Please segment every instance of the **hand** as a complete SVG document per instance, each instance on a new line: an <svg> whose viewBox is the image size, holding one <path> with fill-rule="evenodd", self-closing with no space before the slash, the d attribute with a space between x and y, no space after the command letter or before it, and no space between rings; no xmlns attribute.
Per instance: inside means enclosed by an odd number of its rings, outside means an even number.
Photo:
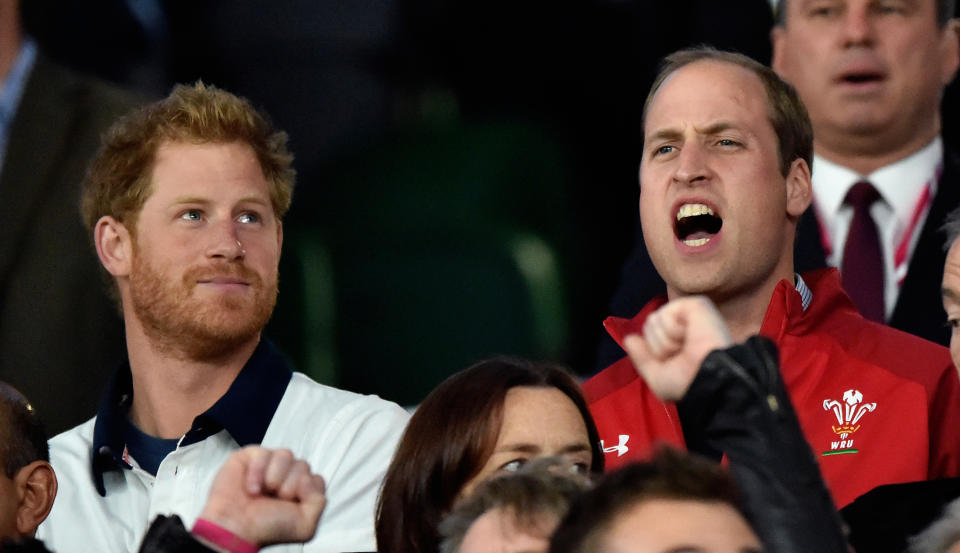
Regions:
<svg viewBox="0 0 960 553"><path fill-rule="evenodd" d="M683 397L693 380L707 354L716 349L729 347L733 342L722 318L710 300L702 296L675 298L648 317L643 328L643 335L633 334L626 336L624 346L635 367L656 396L662 400L677 401Z"/></svg>
<svg viewBox="0 0 960 553"><path fill-rule="evenodd" d="M313 537L326 502L324 481L320 476L311 473L309 465L304 461L295 459L289 449L272 450L254 446L249 446L232 453L215 478L207 502L200 517L223 527L246 541L262 546L279 543L305 542Z"/></svg>

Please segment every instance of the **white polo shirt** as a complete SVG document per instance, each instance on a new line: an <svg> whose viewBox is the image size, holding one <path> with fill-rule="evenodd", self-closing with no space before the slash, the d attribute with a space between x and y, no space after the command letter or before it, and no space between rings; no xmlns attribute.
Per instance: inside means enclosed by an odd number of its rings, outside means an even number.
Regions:
<svg viewBox="0 0 960 553"><path fill-rule="evenodd" d="M409 416L403 408L374 396L365 396L318 384L302 373L294 373L270 343L264 339L225 395L211 409L196 418L190 431L182 437L177 448L162 461L155 477L142 469L127 454L123 439L132 390L129 367L117 373L97 417L50 440L51 458L60 486L51 514L40 527L36 536L55 552L136 552L151 521L159 514L178 514L189 529L201 512L216 473L231 453L243 445L260 444L268 448L288 448L325 479L327 502L314 539L306 544L272 546L270 552L342 553L375 550L374 525L375 501L385 472Z"/></svg>

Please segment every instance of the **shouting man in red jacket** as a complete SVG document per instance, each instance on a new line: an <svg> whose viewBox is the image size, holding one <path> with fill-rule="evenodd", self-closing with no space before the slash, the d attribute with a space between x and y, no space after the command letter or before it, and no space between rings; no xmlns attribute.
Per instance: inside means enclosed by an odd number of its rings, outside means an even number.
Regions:
<svg viewBox="0 0 960 553"><path fill-rule="evenodd" d="M793 245L799 218L811 203L812 132L808 115L793 89L763 65L741 55L697 48L669 55L645 102L644 147L640 169L640 217L647 248L656 267L667 284L667 295L654 300L632 319L609 318L605 324L614 340L642 330L646 316L670 299L697 294L707 295L717 306L736 342L758 333L775 341L780 351L783 380L838 508L878 485L960 475L960 381L945 348L864 319L843 292L835 269L794 274ZM660 402L652 393L626 357L588 381L584 387L604 443L609 468L649 455L655 442L666 442L720 458L724 452L711 450L697 430L698 405Z"/></svg>

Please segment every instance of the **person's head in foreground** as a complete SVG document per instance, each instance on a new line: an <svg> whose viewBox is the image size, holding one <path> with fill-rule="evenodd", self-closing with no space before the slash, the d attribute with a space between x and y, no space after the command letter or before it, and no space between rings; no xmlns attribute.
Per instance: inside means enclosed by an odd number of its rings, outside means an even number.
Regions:
<svg viewBox="0 0 960 553"><path fill-rule="evenodd" d="M944 509L942 516L917 535L909 539L909 553L960 553L960 498L948 504Z"/></svg>
<svg viewBox="0 0 960 553"><path fill-rule="evenodd" d="M771 33L773 48L772 66L779 75L796 87L808 109L816 132L816 149L820 155L865 175L920 150L940 134L940 102L944 88L953 79L960 61L954 0L897 0L893 1L861 0L777 0L777 23Z"/></svg>
<svg viewBox="0 0 960 553"><path fill-rule="evenodd" d="M193 86L177 86L167 98L140 108L111 127L89 169L83 191L83 214L103 266L112 277L120 298L129 346L135 347L147 341L156 350L190 359L216 359L243 346L255 345L273 309L277 293L277 273L282 237L281 219L290 205L294 175L284 133L275 130L247 101L222 90L199 83Z"/></svg>
<svg viewBox="0 0 960 553"><path fill-rule="evenodd" d="M549 456L562 456L572 470L585 473L602 471L603 454L595 426L576 382L567 372L555 366L508 358L496 358L481 362L448 378L429 394L411 418L386 475L378 504L376 530L378 549L395 553L434 553L439 547L438 525L457 499L468 496L479 483L494 475L515 470L532 459Z"/></svg>
<svg viewBox="0 0 960 553"><path fill-rule="evenodd" d="M944 309L947 315L947 321L951 328L950 351L954 364L960 371L960 239L960 209L956 209L949 214L943 228L946 235L945 247L947 251L941 289Z"/></svg>
<svg viewBox="0 0 960 553"><path fill-rule="evenodd" d="M17 540L32 537L38 526L48 515L57 492L57 480L50 463L46 436L36 412L26 398L18 391L4 382L0 382L0 546L4 540Z"/></svg>
<svg viewBox="0 0 960 553"><path fill-rule="evenodd" d="M798 219L811 203L810 165L812 161L812 131L807 113L792 87L780 80L770 69L745 56L703 47L676 52L668 57L647 98L644 110L644 146L640 168L640 214L645 242L655 266L666 283L669 298L703 293L715 302L738 339L747 337L725 307L730 302L737 303L737 318L759 325L773 289L780 280L793 278L793 245Z"/></svg>
<svg viewBox="0 0 960 553"><path fill-rule="evenodd" d="M575 501L551 539L549 553L760 553L762 545L742 513L735 485L723 468L706 460L664 448L651 461L629 465L605 476L595 488L585 493Z"/></svg>
<svg viewBox="0 0 960 553"><path fill-rule="evenodd" d="M440 553L547 553L550 537L574 499L588 487L587 477L579 474L570 474L562 459L548 458L529 463L517 472L496 476L480 484L470 496L459 502L439 526L442 539Z"/></svg>

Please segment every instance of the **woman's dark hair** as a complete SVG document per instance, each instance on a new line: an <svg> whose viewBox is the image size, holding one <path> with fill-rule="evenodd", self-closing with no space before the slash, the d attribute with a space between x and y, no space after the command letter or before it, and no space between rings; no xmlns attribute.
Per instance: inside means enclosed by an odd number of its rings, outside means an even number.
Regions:
<svg viewBox="0 0 960 553"><path fill-rule="evenodd" d="M430 393L412 416L386 474L377 507L376 536L379 551L394 553L435 553L439 546L438 525L453 504L464 485L479 472L494 450L502 422L504 401L508 391L516 387L532 387L557 388L572 400L583 418L592 450L592 471L599 474L603 468L603 452L600 447L598 433L576 380L564 370L553 365L510 358L494 358L476 364L448 378Z"/></svg>

